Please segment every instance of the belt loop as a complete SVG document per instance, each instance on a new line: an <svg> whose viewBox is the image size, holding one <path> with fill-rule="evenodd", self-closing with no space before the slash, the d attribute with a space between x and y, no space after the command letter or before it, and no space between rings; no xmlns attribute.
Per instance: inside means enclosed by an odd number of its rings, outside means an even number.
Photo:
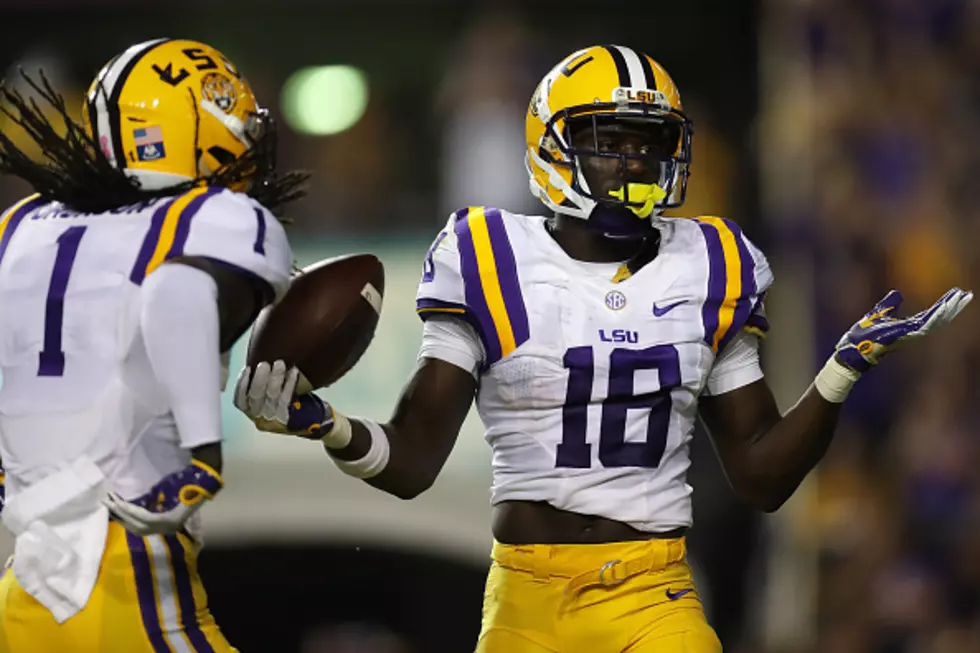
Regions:
<svg viewBox="0 0 980 653"><path fill-rule="evenodd" d="M672 541L671 544L672 550L668 562L683 562L686 556L686 538L679 538Z"/></svg>
<svg viewBox="0 0 980 653"><path fill-rule="evenodd" d="M656 544L652 553L651 573L657 573L663 571L667 566L670 561L670 543L668 542L653 540Z"/></svg>
<svg viewBox="0 0 980 653"><path fill-rule="evenodd" d="M550 556L552 547L548 545L532 545L531 558L531 564L533 577L535 581L542 582L548 582L550 579Z"/></svg>

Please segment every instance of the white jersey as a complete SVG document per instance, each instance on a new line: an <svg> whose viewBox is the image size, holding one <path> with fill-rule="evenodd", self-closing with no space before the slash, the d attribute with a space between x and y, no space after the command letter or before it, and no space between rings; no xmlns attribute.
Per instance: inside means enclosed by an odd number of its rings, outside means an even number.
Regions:
<svg viewBox="0 0 980 653"><path fill-rule="evenodd" d="M199 188L178 196L159 199L96 214L80 213L30 197L7 211L0 223L0 369L3 377L0 392L0 453L6 473L7 499L83 454L99 465L110 487L126 497L140 496L161 478L190 463L190 448L207 442L189 442L193 435L178 434L169 406L147 358L140 331L141 282L166 260L182 256L205 257L250 273L268 285L269 298L281 296L288 285L292 255L282 226L267 210L243 194L216 188Z"/></svg>
<svg viewBox="0 0 980 653"><path fill-rule="evenodd" d="M416 305L421 318L454 315L473 325L485 352L476 402L493 455L492 503L510 500L543 501L563 510L618 520L645 531L661 532L692 524L691 487L685 482L698 403L719 353L744 329L763 334L768 328L761 302L773 278L765 257L732 222L721 218L667 219L659 222L660 244L657 257L631 274L624 265L620 274L596 274L596 268L571 259L546 231L544 217L514 215L497 209L476 207L456 212L427 254Z"/></svg>

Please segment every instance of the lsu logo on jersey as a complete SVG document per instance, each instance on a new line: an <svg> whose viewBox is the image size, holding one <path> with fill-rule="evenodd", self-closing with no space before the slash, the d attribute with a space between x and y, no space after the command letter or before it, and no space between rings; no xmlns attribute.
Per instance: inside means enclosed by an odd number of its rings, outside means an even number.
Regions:
<svg viewBox="0 0 980 653"><path fill-rule="evenodd" d="M600 329L598 333L601 341L615 343L627 343L634 344L638 343L638 332L624 329L614 329L610 330Z"/></svg>

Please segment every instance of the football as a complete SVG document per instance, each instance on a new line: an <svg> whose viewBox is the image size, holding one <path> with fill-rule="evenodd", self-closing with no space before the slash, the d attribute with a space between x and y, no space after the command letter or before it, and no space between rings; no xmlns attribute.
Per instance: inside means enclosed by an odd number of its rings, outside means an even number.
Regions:
<svg viewBox="0 0 980 653"><path fill-rule="evenodd" d="M380 316L384 290L384 268L379 259L371 254L352 254L321 261L304 268L293 280L280 302L263 310L257 319L250 337L246 359L249 366L281 359L290 367L294 365L302 372L295 391L297 395L319 388L326 388L344 376L361 358L373 338Z"/></svg>

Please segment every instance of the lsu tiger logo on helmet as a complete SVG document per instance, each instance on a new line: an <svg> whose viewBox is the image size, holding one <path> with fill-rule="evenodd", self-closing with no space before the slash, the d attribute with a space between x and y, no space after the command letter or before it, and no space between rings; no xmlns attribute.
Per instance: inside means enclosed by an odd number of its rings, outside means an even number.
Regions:
<svg viewBox="0 0 980 653"><path fill-rule="evenodd" d="M206 44L189 40L157 39L131 46L104 66L89 88L83 110L85 125L112 165L123 170L147 189L160 189L211 175L224 166L233 162L256 144L272 126L267 111L261 109L248 83L238 70L221 52Z"/></svg>
<svg viewBox="0 0 980 653"><path fill-rule="evenodd" d="M555 212L589 220L598 203L624 207L641 220L658 215L665 209L678 207L684 203L690 162L693 124L683 111L678 89L664 68L650 57L627 47L611 45L587 47L566 57L543 78L533 95L526 114L526 163L532 193ZM667 150L673 153L653 162L661 168L657 184L623 183L623 188L607 197L597 197L590 190L578 159L582 156L640 156L602 153L595 150L578 150L572 147L570 125L587 119L595 130L598 119L659 125L670 140Z"/></svg>

